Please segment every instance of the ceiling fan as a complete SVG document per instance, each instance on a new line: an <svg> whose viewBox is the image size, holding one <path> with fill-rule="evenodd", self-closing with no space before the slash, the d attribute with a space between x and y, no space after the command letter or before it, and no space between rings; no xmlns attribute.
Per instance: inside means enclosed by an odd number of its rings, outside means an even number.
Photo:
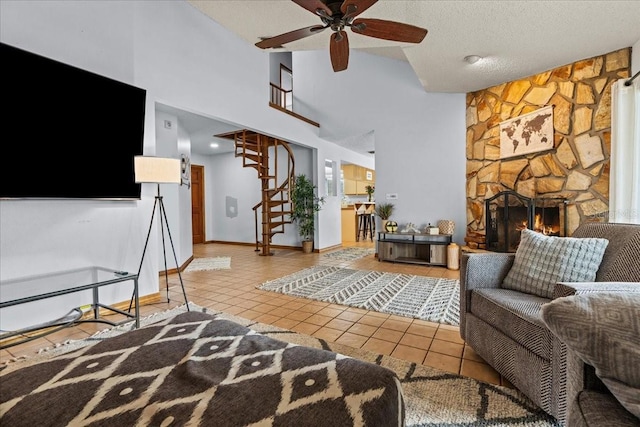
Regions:
<svg viewBox="0 0 640 427"><path fill-rule="evenodd" d="M261 41L254 45L263 49L272 48L319 33L330 27L333 32L330 41L330 52L331 62L335 73L347 69L349 56L349 43L345 27L349 27L355 33L371 37L394 41L414 43L420 43L427 34L427 30L416 26L387 20L361 18L353 19L376 3L379 0L292 0L293 2L319 16L324 25L314 25L278 35Z"/></svg>

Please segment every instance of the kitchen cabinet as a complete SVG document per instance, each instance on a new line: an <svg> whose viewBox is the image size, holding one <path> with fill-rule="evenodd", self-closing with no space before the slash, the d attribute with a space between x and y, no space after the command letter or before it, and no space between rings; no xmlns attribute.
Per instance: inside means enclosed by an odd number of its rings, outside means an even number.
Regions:
<svg viewBox="0 0 640 427"><path fill-rule="evenodd" d="M344 182L344 194L350 195L354 195L358 194L357 191L357 181L356 181L352 179L346 179L345 177Z"/></svg>
<svg viewBox="0 0 640 427"><path fill-rule="evenodd" d="M344 185L343 190L344 194L349 195L367 195L366 188L367 185L375 186L375 171L371 169L366 168L356 165L344 165L342 168L342 173Z"/></svg>

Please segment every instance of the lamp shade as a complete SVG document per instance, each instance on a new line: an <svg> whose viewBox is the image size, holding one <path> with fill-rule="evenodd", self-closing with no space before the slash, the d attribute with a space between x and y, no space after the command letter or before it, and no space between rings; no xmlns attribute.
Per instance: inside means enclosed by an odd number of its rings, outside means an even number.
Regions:
<svg viewBox="0 0 640 427"><path fill-rule="evenodd" d="M135 183L172 183L181 184L181 163L180 159L166 158L147 156L134 156Z"/></svg>

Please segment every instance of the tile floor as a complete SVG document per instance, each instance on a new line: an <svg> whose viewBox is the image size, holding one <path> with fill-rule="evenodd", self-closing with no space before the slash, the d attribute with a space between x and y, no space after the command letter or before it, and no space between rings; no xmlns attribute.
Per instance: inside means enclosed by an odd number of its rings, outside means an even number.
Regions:
<svg viewBox="0 0 640 427"><path fill-rule="evenodd" d="M298 250L273 248L274 256L259 256L252 246L211 243L194 245L194 257L231 256L231 269L182 273L188 299L195 304L335 342L384 354L496 384L513 387L478 356L460 337L458 327L289 296L257 289L261 283L281 277L320 263L322 253L304 254ZM68 328L24 344L0 350L0 363L15 357L32 354L42 348L71 339L81 339L105 328L104 324L85 323ZM380 262L373 255L364 258L339 264L344 267L440 277L459 278L459 272L440 267ZM169 284L171 301L141 306L141 316L168 309L184 303L177 274L171 274ZM352 246L373 247L373 243L360 241ZM165 298L165 281L161 278L161 295Z"/></svg>

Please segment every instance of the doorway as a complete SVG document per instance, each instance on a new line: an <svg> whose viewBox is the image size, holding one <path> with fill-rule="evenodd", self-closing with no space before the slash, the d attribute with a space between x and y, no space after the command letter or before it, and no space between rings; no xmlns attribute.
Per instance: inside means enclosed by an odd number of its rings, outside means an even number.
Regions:
<svg viewBox="0 0 640 427"><path fill-rule="evenodd" d="M192 217L192 236L193 244L205 243L204 200L204 166L198 165L191 165L191 183Z"/></svg>

